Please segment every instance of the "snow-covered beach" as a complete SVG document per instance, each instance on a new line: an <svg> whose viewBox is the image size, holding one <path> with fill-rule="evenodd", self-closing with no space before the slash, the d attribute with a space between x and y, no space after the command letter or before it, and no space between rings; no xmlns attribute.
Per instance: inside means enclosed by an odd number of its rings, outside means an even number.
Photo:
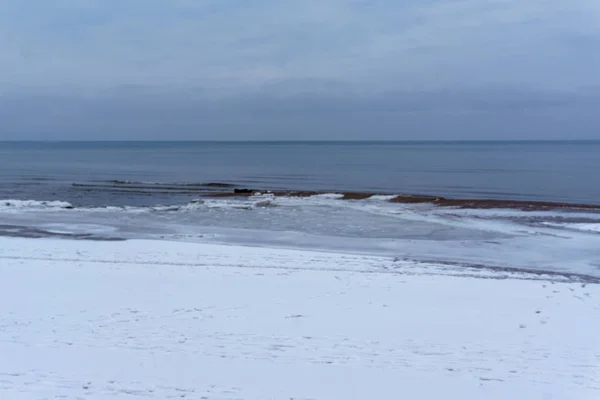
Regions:
<svg viewBox="0 0 600 400"><path fill-rule="evenodd" d="M471 269L405 261L392 257L152 240L131 240L115 242L11 238L0 238L0 393L2 399L110 399L115 398L258 399L389 399L412 398L510 399L597 399L600 395L600 286L554 276Z"/></svg>
<svg viewBox="0 0 600 400"><path fill-rule="evenodd" d="M0 0L0 400L600 400L600 51L600 0L264 1L175 0L167 1Z"/></svg>

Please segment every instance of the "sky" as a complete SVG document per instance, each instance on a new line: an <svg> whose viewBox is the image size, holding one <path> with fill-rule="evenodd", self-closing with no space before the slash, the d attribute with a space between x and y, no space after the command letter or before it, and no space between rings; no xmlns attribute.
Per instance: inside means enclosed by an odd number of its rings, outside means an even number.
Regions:
<svg viewBox="0 0 600 400"><path fill-rule="evenodd" d="M141 0L0 0L0 139L17 140L303 140L331 140L600 139L600 13L600 0Z"/></svg>

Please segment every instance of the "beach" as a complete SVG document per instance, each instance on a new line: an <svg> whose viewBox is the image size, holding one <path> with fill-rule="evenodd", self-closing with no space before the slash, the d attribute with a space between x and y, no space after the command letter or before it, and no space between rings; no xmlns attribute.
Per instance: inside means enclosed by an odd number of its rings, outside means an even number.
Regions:
<svg viewBox="0 0 600 400"><path fill-rule="evenodd" d="M522 399L596 399L600 394L599 286L575 279L542 274L472 269L406 261L388 257L274 248L148 240L105 241L9 238L0 238L0 355L0 391L6 399L76 398L95 399L129 398L244 399L396 399L401 398Z"/></svg>
<svg viewBox="0 0 600 400"><path fill-rule="evenodd" d="M587 176L597 170L599 143L269 143L18 143L3 146L0 164L0 400L77 399L358 400L375 399L550 399L583 400L600 398L600 209L597 188Z"/></svg>
<svg viewBox="0 0 600 400"><path fill-rule="evenodd" d="M0 272L0 400L600 400L600 92L600 2L516 1L69 1L0 2Z"/></svg>

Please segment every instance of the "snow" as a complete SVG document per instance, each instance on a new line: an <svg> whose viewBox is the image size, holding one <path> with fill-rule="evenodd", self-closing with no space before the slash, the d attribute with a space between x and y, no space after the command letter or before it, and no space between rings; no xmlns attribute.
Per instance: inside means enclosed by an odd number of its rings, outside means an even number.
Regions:
<svg viewBox="0 0 600 400"><path fill-rule="evenodd" d="M179 242L140 240L105 242L41 239L0 238L0 398L5 399L234 399L428 399L600 399L600 285L552 280L549 276L462 269L376 256Z"/></svg>

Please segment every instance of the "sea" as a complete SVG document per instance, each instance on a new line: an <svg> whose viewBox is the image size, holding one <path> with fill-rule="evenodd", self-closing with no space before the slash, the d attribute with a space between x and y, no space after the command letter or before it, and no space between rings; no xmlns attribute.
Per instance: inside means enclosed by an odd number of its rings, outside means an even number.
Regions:
<svg viewBox="0 0 600 400"><path fill-rule="evenodd" d="M0 236L89 240L133 240L138 238L294 248L391 256L404 260L477 268L494 268L562 274L588 279L600 278L600 206L600 166L600 141L526 141L412 142L0 142ZM481 200L441 206L435 202L391 202L397 195L465 200ZM502 201L516 201L517 207L503 207ZM344 197L349 192L363 196ZM539 207L540 202L555 206Z"/></svg>

